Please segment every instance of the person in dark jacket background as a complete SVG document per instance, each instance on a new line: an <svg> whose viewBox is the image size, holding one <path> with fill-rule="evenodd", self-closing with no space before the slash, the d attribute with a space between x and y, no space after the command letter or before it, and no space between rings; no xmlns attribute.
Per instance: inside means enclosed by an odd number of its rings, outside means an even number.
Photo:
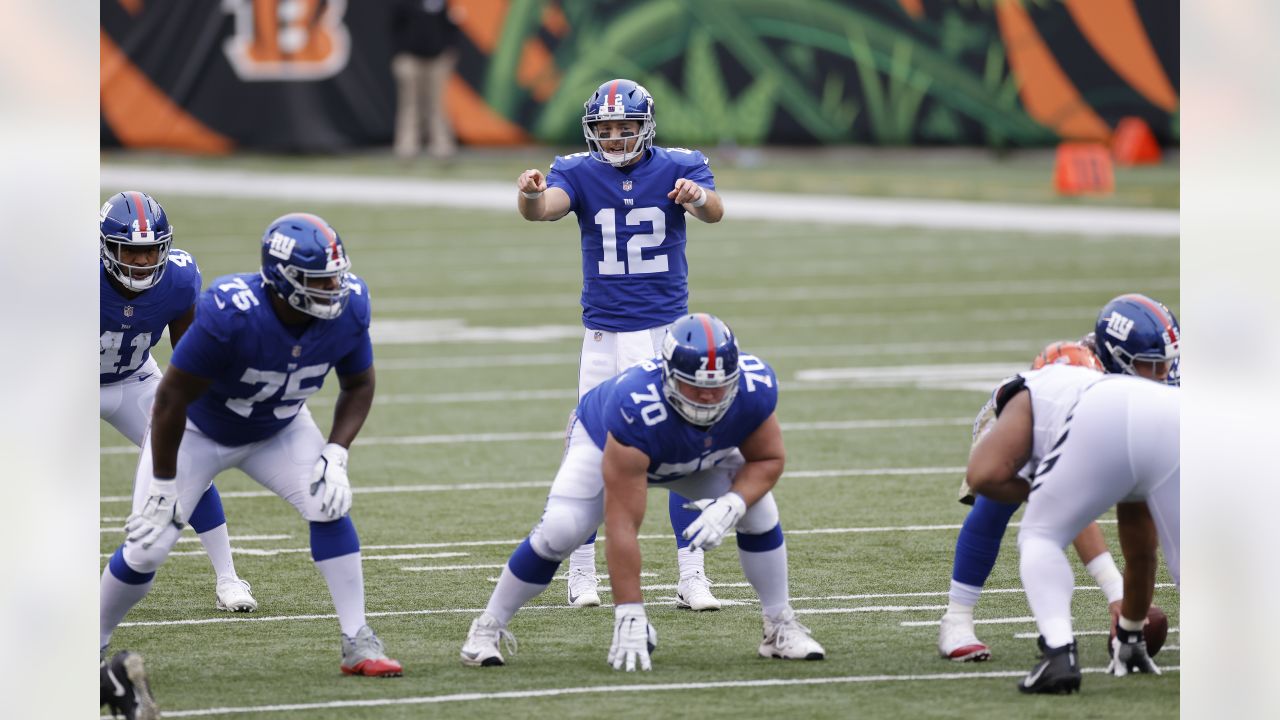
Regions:
<svg viewBox="0 0 1280 720"><path fill-rule="evenodd" d="M444 100L447 83L454 70L457 60L458 27L450 16L447 0L393 0L391 19L393 50L392 70L397 84L397 104L394 143L395 154L402 159L412 159L419 154L425 129L428 155L438 159L449 159L457 152L454 132L445 111Z"/></svg>

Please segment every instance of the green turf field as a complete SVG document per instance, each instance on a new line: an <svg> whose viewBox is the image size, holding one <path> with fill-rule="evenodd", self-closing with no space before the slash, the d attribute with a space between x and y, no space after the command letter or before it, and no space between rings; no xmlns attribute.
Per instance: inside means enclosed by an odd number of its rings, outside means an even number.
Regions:
<svg viewBox="0 0 1280 720"><path fill-rule="evenodd" d="M305 206L158 195L177 229L175 245L195 254L207 284L220 274L257 269L260 232L272 218L290 209L319 213L342 233L357 272L372 288L379 397L351 457L355 522L362 538L369 620L407 672L400 680L350 678L340 675L338 627L324 583L309 561L307 526L288 505L236 472L219 477L240 575L252 583L260 613L233 617L214 611L213 574L191 532L159 574L154 590L118 630L112 646L145 653L165 715L292 718L553 717L1131 717L1135 706L1154 718L1178 714L1179 674L1119 679L1088 673L1080 696L1027 698L1013 683L1035 663L1034 628L1018 577L1015 531L1010 534L978 612L980 636L994 649L992 662L964 666L938 659L935 645L957 529L967 509L954 501L959 471L967 456L970 420L1003 370L1023 366L1046 342L1081 336L1102 304L1122 291L1146 292L1180 310L1177 239L1090 238L1006 233L870 229L846 226L690 222L691 309L715 313L735 327L744 349L772 363L783 383L779 411L788 447L787 472L775 490L787 534L794 605L829 655L822 663L784 663L755 657L761 622L730 542L706 558L718 598L740 602L706 615L674 610L675 558L663 491L652 491L644 529L646 603L660 639L652 673L618 674L604 664L612 627L612 608L568 609L559 579L509 626L521 643L506 668L463 668L457 651L509 553L537 520L563 444L557 437L574 402L578 350L580 260L574 220L533 225L510 213L331 205ZM102 423L102 563L120 541L135 458L121 436ZM1106 609L1100 590L1077 591L1074 615L1086 669L1105 666ZM1175 669L1179 661L1178 594L1164 586L1155 595L1175 629L1156 661ZM328 428L336 385L334 378L309 402L322 428ZM1073 558L1079 586L1093 584Z"/></svg>

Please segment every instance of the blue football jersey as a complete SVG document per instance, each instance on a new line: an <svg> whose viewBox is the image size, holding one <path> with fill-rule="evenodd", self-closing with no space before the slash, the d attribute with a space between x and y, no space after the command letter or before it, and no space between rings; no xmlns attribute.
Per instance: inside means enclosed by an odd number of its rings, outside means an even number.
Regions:
<svg viewBox="0 0 1280 720"><path fill-rule="evenodd" d="M583 265L582 318L586 328L618 332L642 330L665 325L687 313L688 271L686 256L686 210L667 196L679 178L687 178L708 189L714 189L714 178L704 154L692 149L653 147L644 161L622 169L592 159L586 152L555 158L547 177L547 185L565 190L580 227Z"/></svg>
<svg viewBox="0 0 1280 720"><path fill-rule="evenodd" d="M649 457L648 477L650 484L662 484L715 466L763 424L776 409L778 391L776 375L770 366L755 356L743 354L739 360L740 375L738 393L725 415L707 430L688 422L671 408L662 391L663 378L660 358L638 364L593 389L582 398L577 409L577 416L595 444L603 450L609 432L621 443L639 449Z"/></svg>
<svg viewBox="0 0 1280 720"><path fill-rule="evenodd" d="M166 327L193 306L200 292L202 282L199 268L191 255L179 249L170 249L168 256L168 264L159 282L132 299L124 297L112 285L105 268L99 267L100 285L100 384L114 383L133 375L149 358L149 350L159 342Z"/></svg>
<svg viewBox="0 0 1280 720"><path fill-rule="evenodd" d="M369 330L371 309L367 286L352 275L350 300L342 315L332 320L312 320L297 337L279 319L270 305L267 288L258 272L219 277L199 298L195 322L179 343L169 364L186 372L213 380L208 391L188 407L188 418L207 435L221 444L235 446L266 439L283 429L299 411L306 398L321 388L331 366L341 375L357 374L371 367L373 359Z"/></svg>

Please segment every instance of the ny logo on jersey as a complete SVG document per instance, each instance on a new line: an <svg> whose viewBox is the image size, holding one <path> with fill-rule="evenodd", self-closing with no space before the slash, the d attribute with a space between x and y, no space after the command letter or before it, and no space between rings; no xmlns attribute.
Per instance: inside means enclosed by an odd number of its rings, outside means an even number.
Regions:
<svg viewBox="0 0 1280 720"><path fill-rule="evenodd" d="M293 250L297 242L295 238L285 235L277 231L269 239L270 247L268 250L269 254L283 260L289 260Z"/></svg>
<svg viewBox="0 0 1280 720"><path fill-rule="evenodd" d="M1126 341L1134 325L1134 320L1128 318L1124 316L1117 311L1114 311L1108 320L1106 333L1120 341Z"/></svg>

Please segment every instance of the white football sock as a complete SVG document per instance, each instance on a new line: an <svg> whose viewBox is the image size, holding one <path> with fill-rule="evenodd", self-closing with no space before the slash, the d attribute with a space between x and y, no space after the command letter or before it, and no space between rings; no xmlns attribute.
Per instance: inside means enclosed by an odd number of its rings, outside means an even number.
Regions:
<svg viewBox="0 0 1280 720"><path fill-rule="evenodd" d="M982 588L977 586L961 583L952 578L949 594L948 614L972 614L980 596Z"/></svg>
<svg viewBox="0 0 1280 720"><path fill-rule="evenodd" d="M762 552L749 552L739 548L739 558L745 577L755 590L760 600L763 613L768 617L777 617L789 604L788 572L786 547L785 543L774 549Z"/></svg>
<svg viewBox="0 0 1280 720"><path fill-rule="evenodd" d="M130 584L122 582L112 574L109 566L103 570L100 585L100 646L107 646L114 630L132 608L146 596L153 584L153 580L140 584Z"/></svg>
<svg viewBox="0 0 1280 720"><path fill-rule="evenodd" d="M595 574L596 570L596 551L594 541L580 546L571 553L569 560L569 565L568 572L573 573L574 571Z"/></svg>
<svg viewBox="0 0 1280 720"><path fill-rule="evenodd" d="M677 556L679 571L679 577L682 581L700 572L705 575L705 553L701 550L694 550L689 547L678 548Z"/></svg>
<svg viewBox="0 0 1280 720"><path fill-rule="evenodd" d="M320 561L314 563L327 583L338 617L342 634L353 638L366 623L363 578L360 551Z"/></svg>
<svg viewBox="0 0 1280 720"><path fill-rule="evenodd" d="M237 578L230 545L227 524L223 523L216 528L197 534L219 580Z"/></svg>
<svg viewBox="0 0 1280 720"><path fill-rule="evenodd" d="M535 584L524 581L515 576L508 567L504 565L500 578L487 604L486 612L505 627L520 608L547 588L547 584Z"/></svg>
<svg viewBox="0 0 1280 720"><path fill-rule="evenodd" d="M1049 538L1028 535L1024 532L1019 534L1020 568L1021 576L1030 606L1041 634L1049 648L1060 647L1072 641L1071 602L1074 586L1074 575L1062 547Z"/></svg>

